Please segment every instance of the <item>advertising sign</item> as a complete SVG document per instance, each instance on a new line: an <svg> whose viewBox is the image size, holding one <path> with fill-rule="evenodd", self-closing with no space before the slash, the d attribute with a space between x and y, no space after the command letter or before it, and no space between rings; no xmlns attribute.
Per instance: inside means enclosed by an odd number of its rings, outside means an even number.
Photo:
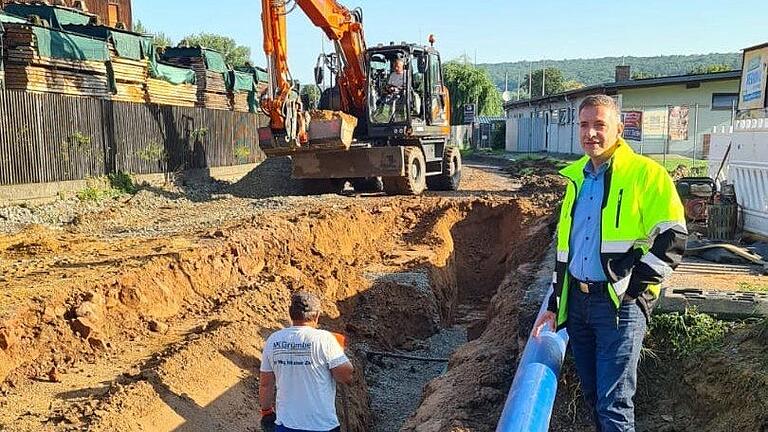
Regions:
<svg viewBox="0 0 768 432"><path fill-rule="evenodd" d="M473 104L466 104L465 106L464 104L463 116L463 120L464 124L469 124L474 123L475 119L475 105Z"/></svg>
<svg viewBox="0 0 768 432"><path fill-rule="evenodd" d="M669 141L685 141L688 139L689 119L689 106L671 106L669 109Z"/></svg>
<svg viewBox="0 0 768 432"><path fill-rule="evenodd" d="M760 48L750 49L745 50L741 87L739 102L739 110L759 109L765 107L766 97L766 76L768 65L768 45Z"/></svg>
<svg viewBox="0 0 768 432"><path fill-rule="evenodd" d="M642 121L642 127L645 139L665 139L667 132L667 122L668 110L664 108L659 109L649 110L644 111Z"/></svg>
<svg viewBox="0 0 768 432"><path fill-rule="evenodd" d="M623 137L627 140L638 141L642 141L643 111L623 111L622 116L624 127Z"/></svg>

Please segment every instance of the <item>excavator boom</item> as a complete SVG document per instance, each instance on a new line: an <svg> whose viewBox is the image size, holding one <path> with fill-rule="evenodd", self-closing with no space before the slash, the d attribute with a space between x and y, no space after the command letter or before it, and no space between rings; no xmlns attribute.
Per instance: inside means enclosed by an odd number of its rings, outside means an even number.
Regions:
<svg viewBox="0 0 768 432"><path fill-rule="evenodd" d="M366 104L366 77L365 56L366 46L363 34L362 15L359 11L351 11L334 0L295 0L293 7L298 7L306 14L313 24L322 29L326 35L335 43L342 66L338 81L342 111L357 116L364 115ZM270 127L274 130L286 130L289 140L295 137L302 141L306 140L302 130L301 107L299 102L291 100L292 79L288 65L286 25L287 0L262 0L262 20L264 36L264 51L267 57L270 80L267 98L263 103L264 109L271 118Z"/></svg>

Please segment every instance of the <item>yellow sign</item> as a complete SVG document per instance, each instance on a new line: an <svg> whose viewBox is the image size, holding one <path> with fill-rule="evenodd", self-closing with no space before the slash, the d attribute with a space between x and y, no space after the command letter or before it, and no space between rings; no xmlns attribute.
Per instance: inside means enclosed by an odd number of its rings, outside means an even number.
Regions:
<svg viewBox="0 0 768 432"><path fill-rule="evenodd" d="M738 110L760 109L765 107L766 97L766 83L768 76L768 46L763 46L758 48L745 50L744 57Z"/></svg>

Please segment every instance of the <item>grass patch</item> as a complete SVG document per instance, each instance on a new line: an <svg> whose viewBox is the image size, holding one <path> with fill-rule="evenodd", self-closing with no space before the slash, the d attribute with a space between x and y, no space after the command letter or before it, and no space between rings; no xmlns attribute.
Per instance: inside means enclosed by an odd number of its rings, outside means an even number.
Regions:
<svg viewBox="0 0 768 432"><path fill-rule="evenodd" d="M667 155L666 158L662 155L657 155L646 155L660 164L669 172L672 173L676 171L681 165L689 172L689 176L706 176L708 169L708 161L699 159L694 162L692 158L676 155Z"/></svg>
<svg viewBox="0 0 768 432"><path fill-rule="evenodd" d="M759 284L742 281L737 283L737 289L740 291L755 292L764 293L768 293L768 284Z"/></svg>
<svg viewBox="0 0 768 432"><path fill-rule="evenodd" d="M655 351L666 352L678 358L687 358L702 354L722 347L726 336L737 324L719 320L707 314L698 312L695 308L691 308L682 313L676 312L654 316L650 327L651 336Z"/></svg>
<svg viewBox="0 0 768 432"><path fill-rule="evenodd" d="M81 201L100 201L106 199L114 199L121 194L111 187L88 186L81 190L76 193L76 197Z"/></svg>
<svg viewBox="0 0 768 432"><path fill-rule="evenodd" d="M117 172L104 177L91 178L86 180L86 187L76 193L76 197L82 201L99 201L107 199L114 199L122 195L131 194L135 194L138 190L129 174L122 172Z"/></svg>

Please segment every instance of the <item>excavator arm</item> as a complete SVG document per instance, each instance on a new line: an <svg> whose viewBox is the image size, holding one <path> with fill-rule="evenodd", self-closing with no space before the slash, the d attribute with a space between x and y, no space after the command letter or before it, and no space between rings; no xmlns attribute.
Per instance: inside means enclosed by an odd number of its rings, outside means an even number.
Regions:
<svg viewBox="0 0 768 432"><path fill-rule="evenodd" d="M334 0L292 0L296 3L291 7L299 7L309 18L312 23L323 30L326 35L334 42L342 65L338 80L342 111L359 117L363 115L366 105L366 80L365 53L366 49L362 25L362 14L358 11L351 11ZM274 130L286 130L286 140L296 139L300 142L307 142L301 114L302 108L300 102L290 98L292 82L288 64L286 25L286 5L291 1L281 0L262 0L262 20L264 36L264 51L267 57L270 79L267 97L262 106L271 118L270 127Z"/></svg>

